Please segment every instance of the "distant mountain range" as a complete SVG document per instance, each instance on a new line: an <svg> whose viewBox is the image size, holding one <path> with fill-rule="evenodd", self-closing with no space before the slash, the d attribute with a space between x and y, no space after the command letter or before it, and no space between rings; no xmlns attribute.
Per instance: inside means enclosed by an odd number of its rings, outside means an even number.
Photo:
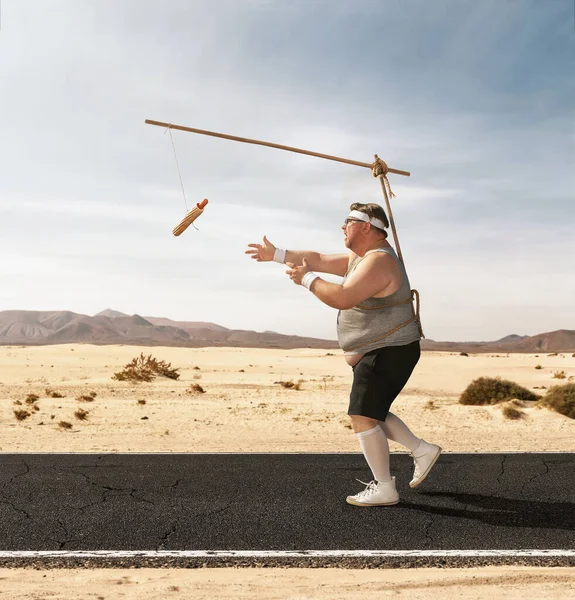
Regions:
<svg viewBox="0 0 575 600"><path fill-rule="evenodd" d="M337 341L291 335L284 335L270 331L258 332L254 331L229 329L213 323L189 321L175 321L165 318L127 315L109 308L93 316L89 316L68 311L20 311L16 310L0 311L0 345L45 345L71 343L82 343L106 345L115 344L154 346L206 347L213 346L272 348L311 348L338 349ZM458 352L519 352L523 353L552 352L575 352L575 330L559 330L532 336L510 335L496 341L484 342L440 342L427 339L422 340L422 349Z"/></svg>

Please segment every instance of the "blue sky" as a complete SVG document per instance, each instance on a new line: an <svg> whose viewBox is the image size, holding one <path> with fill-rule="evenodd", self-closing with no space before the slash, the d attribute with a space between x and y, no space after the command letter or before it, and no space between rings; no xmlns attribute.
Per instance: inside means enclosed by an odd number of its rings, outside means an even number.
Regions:
<svg viewBox="0 0 575 600"><path fill-rule="evenodd" d="M3 0L0 39L0 273L0 309L68 310L92 315L108 306L127 313L215 323L229 327L335 339L335 311L289 280L281 264L257 264L244 255L247 243L261 240L263 233L279 247L344 252L341 224L352 201L383 202L380 187L368 170L281 151L180 132L173 132L189 207L206 196L211 201L196 226L177 238L170 232L186 212L169 138L162 129L143 124L146 118L275 142L369 162L377 152L392 167L411 171L411 178L391 176L394 216L411 283L421 294L421 314L426 337L441 340L489 340L513 333L528 335L562 328L575 329L575 238L575 160L574 119L575 26L573 0L391 1L170 1Z"/></svg>

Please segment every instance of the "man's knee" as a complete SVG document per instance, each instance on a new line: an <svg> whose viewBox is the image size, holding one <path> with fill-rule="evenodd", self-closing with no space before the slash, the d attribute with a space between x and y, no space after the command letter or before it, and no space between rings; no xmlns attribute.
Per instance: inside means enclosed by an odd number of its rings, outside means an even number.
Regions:
<svg viewBox="0 0 575 600"><path fill-rule="evenodd" d="M349 415L354 433L360 433L372 429L378 425L379 421L375 419L370 418L359 415Z"/></svg>

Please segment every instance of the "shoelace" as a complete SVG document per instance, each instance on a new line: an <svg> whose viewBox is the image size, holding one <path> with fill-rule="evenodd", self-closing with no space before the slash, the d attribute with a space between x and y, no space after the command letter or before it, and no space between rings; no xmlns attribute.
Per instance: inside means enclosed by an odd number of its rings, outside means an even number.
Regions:
<svg viewBox="0 0 575 600"><path fill-rule="evenodd" d="M361 499L359 498L364 498L378 491L378 485L376 481L372 481L368 483L364 482L360 480L356 480L360 483L367 486L365 490L361 492L356 495L356 498Z"/></svg>

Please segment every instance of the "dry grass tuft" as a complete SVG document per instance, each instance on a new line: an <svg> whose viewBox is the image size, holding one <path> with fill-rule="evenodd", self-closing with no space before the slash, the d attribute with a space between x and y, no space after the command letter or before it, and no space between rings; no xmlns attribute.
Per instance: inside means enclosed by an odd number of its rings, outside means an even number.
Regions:
<svg viewBox="0 0 575 600"><path fill-rule="evenodd" d="M25 400L26 404L32 404L37 401L39 400L39 396L35 394L31 393L29 394L28 394Z"/></svg>
<svg viewBox="0 0 575 600"><path fill-rule="evenodd" d="M196 383L192 383L186 390L186 393L192 394L199 393L205 393L205 391L202 387L202 386Z"/></svg>
<svg viewBox="0 0 575 600"><path fill-rule="evenodd" d="M140 405L144 405L146 404L146 400L144 399L140 399L136 402Z"/></svg>
<svg viewBox="0 0 575 600"><path fill-rule="evenodd" d="M74 412L75 417L79 420L83 421L87 420L87 419L89 412L83 409L79 409Z"/></svg>
<svg viewBox="0 0 575 600"><path fill-rule="evenodd" d="M111 378L119 381L148 382L154 380L157 376L161 376L176 380L180 378L179 369L171 367L171 363L156 359L151 354L146 356L142 353L125 366L123 370L114 374Z"/></svg>
<svg viewBox="0 0 575 600"><path fill-rule="evenodd" d="M521 400L532 401L540 399L540 396L521 386L511 381L505 380L498 378L481 377L473 381L464 391L459 399L459 404L470 405L491 405L516 398Z"/></svg>
<svg viewBox="0 0 575 600"><path fill-rule="evenodd" d="M505 418L511 420L518 420L524 417L524 413L511 405L507 405L503 407L502 412Z"/></svg>
<svg viewBox="0 0 575 600"><path fill-rule="evenodd" d="M575 419L575 383L569 383L567 384L554 386L550 388L546 394L539 403L540 405L545 406L561 414L570 418Z"/></svg>
<svg viewBox="0 0 575 600"><path fill-rule="evenodd" d="M277 381L273 383L278 384L282 386L283 388L288 389L300 390L301 388L301 384L305 381L301 379L294 383L293 380L285 381Z"/></svg>
<svg viewBox="0 0 575 600"><path fill-rule="evenodd" d="M534 368L538 370L542 369L542 366L539 364L534 367Z"/></svg>
<svg viewBox="0 0 575 600"><path fill-rule="evenodd" d="M567 375L565 371L563 370L561 371L557 371L553 374L553 378L560 379L565 379Z"/></svg>
<svg viewBox="0 0 575 600"><path fill-rule="evenodd" d="M72 427L72 423L65 421L60 421L58 424L58 426L62 429L71 429Z"/></svg>
<svg viewBox="0 0 575 600"><path fill-rule="evenodd" d="M31 413L25 410L13 410L14 414L17 420L22 421L31 416Z"/></svg>
<svg viewBox="0 0 575 600"><path fill-rule="evenodd" d="M66 397L57 391L55 391L50 388L46 388L45 391L46 395L51 398L63 398Z"/></svg>
<svg viewBox="0 0 575 600"><path fill-rule="evenodd" d="M77 401L82 402L93 402L94 400L94 396L90 395L81 395L77 397L76 398Z"/></svg>

